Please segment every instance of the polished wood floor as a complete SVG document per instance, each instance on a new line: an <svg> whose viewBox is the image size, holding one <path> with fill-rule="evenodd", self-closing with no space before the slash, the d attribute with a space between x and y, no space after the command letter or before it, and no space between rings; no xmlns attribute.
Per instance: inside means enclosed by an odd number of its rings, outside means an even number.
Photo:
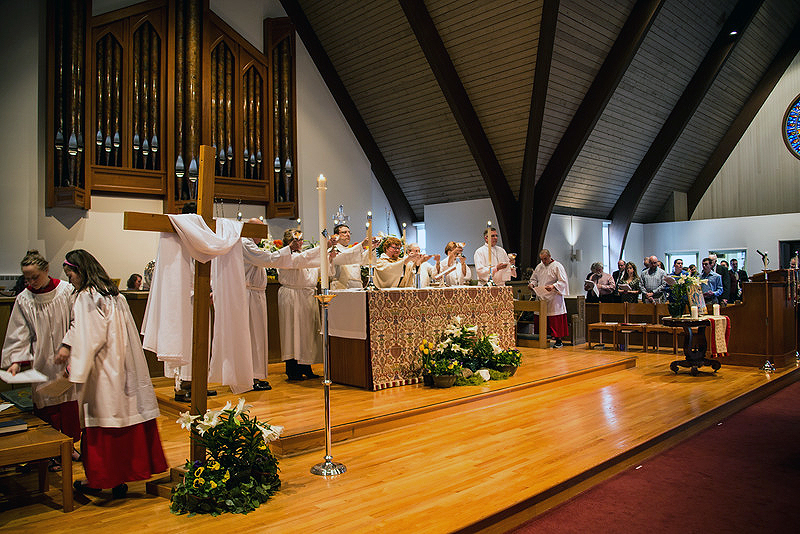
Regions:
<svg viewBox="0 0 800 534"><path fill-rule="evenodd" d="M587 350L583 346L560 349L523 349L524 363L514 378L487 386L436 390L413 385L374 393L336 385L332 392L333 424L342 427L369 420L384 421L367 432L334 444L333 457L348 467L346 474L328 480L309 474L310 467L323 459L321 450L289 454L280 460L282 489L273 499L248 516L191 517L170 515L167 500L145 494L144 482L132 483L128 499L115 501L106 496L76 499L76 510L68 515L60 511L61 496L56 479L42 502L2 511L0 527L4 532L39 530L57 532L91 529L103 532L206 532L213 528L234 529L238 532L443 532L480 530L501 532L623 468L631 465L752 401L755 397L795 380L800 371L796 366L768 375L754 368L725 366L717 373L673 374L667 368L673 354ZM272 368L274 391L245 394L256 416L286 427L286 439L315 432L322 426L322 390L317 380L290 385ZM158 421L170 465L181 465L188 454L188 440L165 401L165 413ZM223 395L210 399L210 406L220 406L233 397ZM75 464L75 478L83 476L80 464ZM413 415L404 422L401 412Z"/></svg>

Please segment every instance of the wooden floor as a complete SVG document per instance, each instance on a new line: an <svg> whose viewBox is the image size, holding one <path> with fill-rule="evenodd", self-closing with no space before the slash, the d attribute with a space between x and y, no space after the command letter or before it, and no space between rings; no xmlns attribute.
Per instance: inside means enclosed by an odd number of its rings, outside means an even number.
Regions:
<svg viewBox="0 0 800 534"><path fill-rule="evenodd" d="M258 417L286 427L282 448L287 455L280 460L282 490L253 514L191 517L170 515L167 500L145 494L144 482L130 483L129 498L114 502L109 495L77 499L74 513L61 513L58 474L43 501L0 512L0 530L7 532L38 530L53 532L84 530L91 524L94 531L123 533L152 529L156 532L206 532L212 528L229 528L241 532L444 532L480 530L502 532L628 466L633 465L800 377L797 366L768 375L758 369L723 365L719 373L673 374L667 368L673 354L587 350L585 345L560 349L523 349L523 365L514 378L482 387L466 387L438 390L413 385L373 393L337 385L332 391L332 420L339 433L333 448L334 459L347 465L348 473L329 480L309 474L310 467L322 460L323 451L297 452L313 446L322 423L322 390L318 381L287 384L277 368L271 368L273 391L245 394ZM182 464L188 454L188 436L174 421L176 409L167 401L169 384L159 390L165 408L158 422L168 460L173 467ZM234 396L219 395L208 403L218 408ZM81 464L75 464L74 477L82 478Z"/></svg>

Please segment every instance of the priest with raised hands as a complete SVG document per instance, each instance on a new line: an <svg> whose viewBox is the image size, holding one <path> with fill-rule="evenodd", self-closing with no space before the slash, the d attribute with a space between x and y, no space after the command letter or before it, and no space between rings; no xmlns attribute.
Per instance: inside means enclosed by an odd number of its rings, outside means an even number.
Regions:
<svg viewBox="0 0 800 534"><path fill-rule="evenodd" d="M567 276L563 265L552 258L549 250L544 249L538 254L541 261L536 267L530 279L529 286L535 291L537 298L547 301L547 324L548 332L555 340L554 349L563 347L562 338L569 335L566 306L564 297L569 293Z"/></svg>
<svg viewBox="0 0 800 534"><path fill-rule="evenodd" d="M417 243L412 243L408 245L409 253L419 257L413 262L414 274L419 274L420 278L420 287L428 287L441 270L440 255L438 254L434 255L422 254L420 247ZM435 266L427 261L434 258Z"/></svg>
<svg viewBox="0 0 800 534"><path fill-rule="evenodd" d="M480 286L488 283L490 271L494 285L503 286L516 274L514 259L509 259L509 256L503 248L497 245L498 239L497 229L491 227L484 230L484 235L485 245L477 249L474 255L474 262Z"/></svg>
<svg viewBox="0 0 800 534"><path fill-rule="evenodd" d="M414 287L414 266L416 261L421 258L419 254L408 254L401 258L400 254L402 247L401 241L395 237L387 237L384 241L383 252L378 259L375 268L375 285L379 288Z"/></svg>
<svg viewBox="0 0 800 534"><path fill-rule="evenodd" d="M335 290L344 289L359 289L363 288L361 277L361 268L367 261L368 248L362 243L362 253L357 262L346 264L334 264L332 268L330 288ZM335 246L339 253L347 252L350 247L351 235L351 231L348 225L344 224L339 224L334 227L334 237L339 238Z"/></svg>

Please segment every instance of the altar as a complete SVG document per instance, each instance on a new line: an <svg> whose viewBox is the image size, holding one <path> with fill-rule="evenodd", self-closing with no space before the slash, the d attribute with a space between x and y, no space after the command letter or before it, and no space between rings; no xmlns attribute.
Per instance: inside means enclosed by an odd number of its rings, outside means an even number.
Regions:
<svg viewBox="0 0 800 534"><path fill-rule="evenodd" d="M333 382L375 390L416 383L420 381L420 357L418 348L423 339L438 340L443 330L457 315L467 324L478 326L478 335L497 333L502 348L515 347L515 322L513 312L513 295L511 287L457 287L416 289L402 288L373 291L353 290L336 291L329 308L330 375Z"/></svg>

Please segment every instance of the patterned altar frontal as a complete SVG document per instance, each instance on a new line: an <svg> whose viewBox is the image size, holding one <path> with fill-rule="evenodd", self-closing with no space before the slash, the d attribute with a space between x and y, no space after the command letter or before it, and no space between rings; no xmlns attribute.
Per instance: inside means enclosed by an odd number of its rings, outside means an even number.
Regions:
<svg viewBox="0 0 800 534"><path fill-rule="evenodd" d="M418 348L423 339L438 341L444 329L457 315L462 318L463 323L478 326L478 335L497 333L502 348L513 348L515 344L515 323L513 313L513 295L510 287L462 287L458 288L444 288L389 290L367 292L369 341L374 390L420 382L421 365Z"/></svg>

